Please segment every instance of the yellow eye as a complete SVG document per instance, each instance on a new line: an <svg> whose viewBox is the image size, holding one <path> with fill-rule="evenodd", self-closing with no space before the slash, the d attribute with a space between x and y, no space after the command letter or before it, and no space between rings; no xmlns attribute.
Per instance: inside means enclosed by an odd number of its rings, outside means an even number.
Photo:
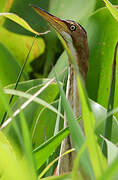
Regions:
<svg viewBox="0 0 118 180"><path fill-rule="evenodd" d="M70 28L71 31L75 31L76 30L76 26L75 25L71 25Z"/></svg>

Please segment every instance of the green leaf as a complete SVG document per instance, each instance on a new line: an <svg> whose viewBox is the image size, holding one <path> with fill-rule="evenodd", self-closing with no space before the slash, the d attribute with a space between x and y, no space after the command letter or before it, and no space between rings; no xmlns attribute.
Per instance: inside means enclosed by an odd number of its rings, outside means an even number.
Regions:
<svg viewBox="0 0 118 180"><path fill-rule="evenodd" d="M104 136L105 120L107 117L107 109L104 108L104 107L97 103L91 100L90 101L90 105L91 103L92 110L94 113L96 121L95 126L95 132L97 136L98 141L100 146L102 145L102 137L101 139L100 135ZM118 126L118 122L116 118L115 117L114 115L113 117L112 132L112 134L111 139L113 143L117 143L117 138Z"/></svg>
<svg viewBox="0 0 118 180"><path fill-rule="evenodd" d="M63 129L65 130L61 130L58 134L57 132L57 135L51 138L44 143L40 146L35 149L34 150L34 156L36 161L37 169L39 169L47 159L55 150L60 144L65 137L69 134L69 130L67 129ZM47 150L48 148L48 152Z"/></svg>
<svg viewBox="0 0 118 180"><path fill-rule="evenodd" d="M26 58L27 55L31 46L33 39L32 37L24 35L20 35L7 30L1 26L0 28L0 32L1 36L0 41L9 51L14 57L18 63L22 66L23 63ZM35 42L30 53L28 60L27 64L26 62L25 72L27 72L31 71L31 62L44 52L45 46L45 44L42 38L41 37L39 38L35 38Z"/></svg>
<svg viewBox="0 0 118 180"><path fill-rule="evenodd" d="M14 13L0 13L0 17L5 17L13 21L21 26L27 30L33 33L38 35L42 34L46 34L44 33L40 33L32 29L26 21Z"/></svg>
<svg viewBox="0 0 118 180"><path fill-rule="evenodd" d="M31 180L27 167L25 163L25 158L24 158L21 163L21 159L18 157L20 157L18 153L19 152L14 151L14 150L9 141L4 134L0 131L0 160L1 158L0 163L0 178L6 180L16 180L14 179L22 180L20 179L25 180Z"/></svg>
<svg viewBox="0 0 118 180"><path fill-rule="evenodd" d="M84 143L80 150L77 154L75 159L72 171L72 180L77 180L78 178L78 170L80 162L80 159L83 152L85 151L86 147L86 145L88 144Z"/></svg>
<svg viewBox="0 0 118 180"><path fill-rule="evenodd" d="M96 1L94 0L89 0L89 2L86 7L85 4L85 2L80 0L75 0L73 3L73 0L70 0L68 4L68 0L63 0L63 3L62 3L57 0L53 1L50 1L50 4L49 9L50 13L51 13L57 16L57 17L69 19L78 21L82 20L86 20L90 14L91 14L94 9L94 8Z"/></svg>
<svg viewBox="0 0 118 180"><path fill-rule="evenodd" d="M10 84L10 83L14 83L16 81L18 74L20 71L20 67L13 56L10 53L3 44L0 43L0 58L1 56L0 63L0 69L1 67L0 75L0 79L4 86Z"/></svg>
<svg viewBox="0 0 118 180"><path fill-rule="evenodd" d="M109 10L115 19L118 21L118 9L113 6L108 0L102 0L105 2L106 6Z"/></svg>
<svg viewBox="0 0 118 180"><path fill-rule="evenodd" d="M0 44L0 69L1 67L0 76L0 80L3 85L3 86L16 82L17 77L20 71L20 67L16 60L8 50L1 42ZM4 113L4 111L5 111L2 103L0 100L0 118L1 120ZM26 79L26 77L24 73L23 72L22 80L25 79ZM8 99L9 99L8 95L7 98Z"/></svg>
<svg viewBox="0 0 118 180"><path fill-rule="evenodd" d="M44 180L71 180L71 174L63 174L65 175L53 176L55 175L45 178L41 179Z"/></svg>
<svg viewBox="0 0 118 180"><path fill-rule="evenodd" d="M42 32L47 31L49 28L46 22L42 20L42 18L34 12L34 10L29 6L30 2L31 4L33 3L32 0L25 0L25 2L22 2L19 0L15 1L14 0L10 9L10 12L15 12L18 16L22 18L34 29L38 32L39 30ZM47 75L51 68L50 66L55 63L55 55L56 54L62 52L59 50L59 43L58 39L53 36L55 34L51 35L53 33L49 33L49 34L43 37L45 39L46 47L47 48L45 54L44 54L38 58L36 62L34 62L35 66L32 66L36 68L36 71L41 72L41 76L44 72L46 77ZM18 34L30 35L30 36L34 35L30 32L29 32L15 23L7 19L3 25L6 28L10 31L14 32ZM48 9L49 5L49 3L48 1L40 0L41 1L35 0L35 4L36 4L45 9ZM41 49L43 46L38 43L38 47L36 44L37 50L39 45L40 49ZM31 53L35 56L36 55L34 50L34 53ZM39 49L38 54L40 53L40 50ZM40 62L37 61L40 59ZM52 49L53 47L53 51L52 53ZM58 50L57 48L58 45ZM55 52L55 54L53 53Z"/></svg>
<svg viewBox="0 0 118 180"><path fill-rule="evenodd" d="M96 177L99 177L102 173L106 167L105 159L104 158L100 149L100 148L97 143L97 139L94 133L95 123L95 118L90 105L88 100L86 92L82 83L78 75L77 78L78 86L80 98L81 100L82 114L84 125L85 134L87 139L88 149L90 156L91 161L93 166L94 172Z"/></svg>
<svg viewBox="0 0 118 180"><path fill-rule="evenodd" d="M69 134L69 128L65 128L67 129L64 129L57 134L57 135L53 137L37 148L36 153L34 149L34 152L35 154L37 167L40 167L52 153L66 136ZM92 108L97 118L96 126L96 130L98 137L101 134L103 134L104 126L104 119L106 118L106 114L107 110L103 107L96 103L92 101L90 101L92 105ZM114 130L116 127L115 133L113 137L115 138L116 136L116 140L117 142L117 138L118 126L114 118L113 123L114 121L113 126L113 131L112 131L114 134ZM39 124L41 127L41 129L45 129L42 126L42 119L40 116L41 120ZM49 150L49 146L51 148L49 154L48 153L46 150L47 147ZM43 135L43 131L41 136L41 132L39 132L39 136L37 138L40 136L41 138ZM48 111L46 115L44 111L44 113L47 117ZM44 152L43 157L42 156L42 152ZM42 162L40 166L40 161L42 161ZM46 135L47 135L47 131L46 130ZM45 136L47 137L49 136ZM43 148L44 146L44 150ZM45 128L45 125L44 126ZM100 139L101 141L101 138Z"/></svg>
<svg viewBox="0 0 118 180"><path fill-rule="evenodd" d="M56 158L50 163L48 165L41 173L39 176L39 179L45 175L45 174L54 163L64 156L68 154L73 152L75 149L71 149L67 151L58 157Z"/></svg>
<svg viewBox="0 0 118 180"><path fill-rule="evenodd" d="M21 92L17 90L13 90L5 89L5 93L8 94L16 95L24 98L30 99L32 96L31 94ZM41 99L39 98L34 98L32 101L36 102L41 105L49 109L58 114L58 112L55 108ZM62 113L59 114L62 118L63 116L60 114ZM28 103L27 105L29 105ZM22 106L21 107L22 109Z"/></svg>
<svg viewBox="0 0 118 180"><path fill-rule="evenodd" d="M53 112L53 111L49 109L44 107L40 112L38 116L32 126L31 132L32 136L33 148L36 148L47 140L51 137L54 136L54 132L56 121L57 114ZM52 107L58 108L57 107L58 101L56 101L51 103ZM58 113L59 117L61 116ZM49 119L46 117L50 117ZM62 121L63 123L63 119L61 119ZM49 124L48 122L49 120L50 122ZM48 123L48 127L47 124L47 122Z"/></svg>
<svg viewBox="0 0 118 180"><path fill-rule="evenodd" d="M104 7L105 4L104 3L102 0L97 0L96 3L96 5L95 10L99 9L103 7ZM117 5L118 4L118 0L111 0L109 1L115 5Z"/></svg>
<svg viewBox="0 0 118 180"><path fill-rule="evenodd" d="M23 111L25 115L26 120L27 118L27 123L29 127L31 132L33 131L35 124L37 121L40 113L43 108L43 104L44 106L46 105L46 107L53 107L50 109L52 109L57 112L56 108L55 108L49 104L51 103L55 100L58 94L59 90L56 84L54 83L52 83L44 90L42 92L38 97L39 98L38 103L40 103L41 101L41 105L37 104L37 102L31 102ZM28 89L27 93L34 94L38 91L43 87L44 88L43 84L39 84L38 86L38 82L42 82L37 80L33 80L28 83L26 81L26 87L30 86L29 91ZM8 136L10 136L16 143L19 147L19 141L17 137L17 133L15 131L12 123L10 123L9 126L5 127L5 130L4 130ZM13 112L16 112L17 109L21 108L21 106L26 102L26 98L24 93L23 96L23 97L17 99L14 104L13 108ZM35 146L39 145L39 141L40 142L44 141L44 130L46 129L42 129L42 126L39 126L40 128L40 131L42 135L42 137L38 138L38 140ZM45 127L47 127L48 122L49 124L49 119L51 118L47 118L45 115L45 121L43 118L43 122L40 123ZM19 128L20 128L20 123L19 125L20 119L18 114L15 118L15 121ZM25 81L24 83L22 83L21 82L20 87L23 91L25 86ZM50 125L51 123L53 127L54 125L54 119L52 119L52 122L50 119ZM50 129L47 128L46 130L47 132L49 131L50 133ZM32 87L29 85L33 85L34 82L35 85ZM49 137L51 137L51 135L53 134L49 133ZM38 125L39 125L40 121L39 120ZM35 141L32 142L35 143ZM21 94L22 96L22 91ZM10 121L12 120L11 118ZM37 130L39 131L38 128ZM23 88L22 86L23 84ZM42 101L43 103L42 105ZM43 141L42 139L43 137Z"/></svg>
<svg viewBox="0 0 118 180"><path fill-rule="evenodd" d="M110 164L117 158L118 154L118 147L110 141L107 139L103 137L103 138L105 141L107 145L108 161L108 164Z"/></svg>
<svg viewBox="0 0 118 180"><path fill-rule="evenodd" d="M45 21L44 21L40 18L41 17L37 15L30 6L30 4L34 3L31 1L33 0L25 0L25 2L21 2L20 0L16 0L18 1L13 1L10 9L9 12L13 13L13 12L17 14L17 15L25 20L31 27L37 31L41 30L41 32L47 31L48 27ZM18 34L33 35L27 31L23 28L19 26L15 23L14 22L9 20L10 19L6 19L4 24L3 24L5 28L6 28L10 31L14 32ZM42 0L38 1L40 0L35 0L35 4L40 4L38 5L45 9L48 9L49 2L47 1Z"/></svg>
<svg viewBox="0 0 118 180"><path fill-rule="evenodd" d="M37 178L35 166L33 157L32 148L32 144L31 139L28 128L26 121L26 120L22 111L20 113L21 122L20 120L21 124L21 129L22 133L23 137L22 135L23 141L23 145L24 153L26 157L27 165L29 173L31 177L31 179L36 180ZM29 165L30 163L30 167Z"/></svg>
<svg viewBox="0 0 118 180"><path fill-rule="evenodd" d="M117 174L118 170L118 156L107 169L98 180L102 180L106 179L111 180L112 178L115 179L117 179L117 175L116 178L113 177Z"/></svg>
<svg viewBox="0 0 118 180"><path fill-rule="evenodd" d="M116 45L116 43L118 39L118 23L113 17L110 13L107 8L102 8L94 13L88 20L86 27L88 33L89 47L90 52L89 65L89 69L87 79L87 91L91 99L97 102L106 108L107 108L109 93L111 81L112 70L112 66L114 53L114 49ZM114 107L118 107L118 98L117 94L118 93L115 93L115 97ZM117 92L118 85L118 80L116 77L116 86L115 91L116 92ZM105 20L109 18L109 21Z"/></svg>
<svg viewBox="0 0 118 180"><path fill-rule="evenodd" d="M108 103L107 114L111 111L113 110L114 106L114 97L115 93L116 77L116 58L118 46L118 41L115 48L114 57L112 68L112 72L111 83L109 97ZM110 140L111 140L112 128L112 123L113 125L112 121L113 115L109 116L108 115L105 121L105 124L104 137ZM103 139L103 143L102 150L105 156L106 155L107 157L107 148L105 143Z"/></svg>

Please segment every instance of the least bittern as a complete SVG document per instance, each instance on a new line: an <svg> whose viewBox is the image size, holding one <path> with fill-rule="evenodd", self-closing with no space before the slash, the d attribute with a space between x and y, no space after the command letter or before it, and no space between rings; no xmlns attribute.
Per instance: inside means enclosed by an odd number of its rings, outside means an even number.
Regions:
<svg viewBox="0 0 118 180"><path fill-rule="evenodd" d="M63 20L54 16L42 9L36 6L32 5L32 6L38 14L39 14L56 30L61 36L65 42L71 53L79 68L79 70L83 78L84 82L85 82L88 69L88 44L86 31L84 29L81 25L74 21L68 20ZM73 65L70 60L69 62L70 68L70 87L68 97L70 103L75 115L78 116L79 114L80 104L79 100L78 91L76 83L76 77L75 72L73 66ZM65 161L61 162L60 167L60 173L70 171L72 167L72 157L68 157L68 161L66 158ZM67 138L65 142L63 144L65 143L66 144L62 151L67 150L69 147L70 149L69 144L71 144L69 138Z"/></svg>

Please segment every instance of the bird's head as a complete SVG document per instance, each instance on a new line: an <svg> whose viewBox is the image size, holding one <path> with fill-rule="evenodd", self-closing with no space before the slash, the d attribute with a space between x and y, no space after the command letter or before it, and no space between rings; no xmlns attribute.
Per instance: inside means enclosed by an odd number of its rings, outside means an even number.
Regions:
<svg viewBox="0 0 118 180"><path fill-rule="evenodd" d="M80 72L84 75L82 76L86 76L86 75L88 68L88 47L87 34L85 30L81 25L74 21L68 20L63 20L47 12L39 7L32 5L32 8L39 14L61 35L64 40L66 44L70 50L80 69Z"/></svg>

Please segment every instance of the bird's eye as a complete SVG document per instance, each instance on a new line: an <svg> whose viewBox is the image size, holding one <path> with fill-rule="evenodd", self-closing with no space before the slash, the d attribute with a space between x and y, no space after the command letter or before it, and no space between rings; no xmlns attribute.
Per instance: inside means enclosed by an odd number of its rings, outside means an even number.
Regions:
<svg viewBox="0 0 118 180"><path fill-rule="evenodd" d="M71 25L70 28L71 31L75 31L76 30L76 26L75 25Z"/></svg>

